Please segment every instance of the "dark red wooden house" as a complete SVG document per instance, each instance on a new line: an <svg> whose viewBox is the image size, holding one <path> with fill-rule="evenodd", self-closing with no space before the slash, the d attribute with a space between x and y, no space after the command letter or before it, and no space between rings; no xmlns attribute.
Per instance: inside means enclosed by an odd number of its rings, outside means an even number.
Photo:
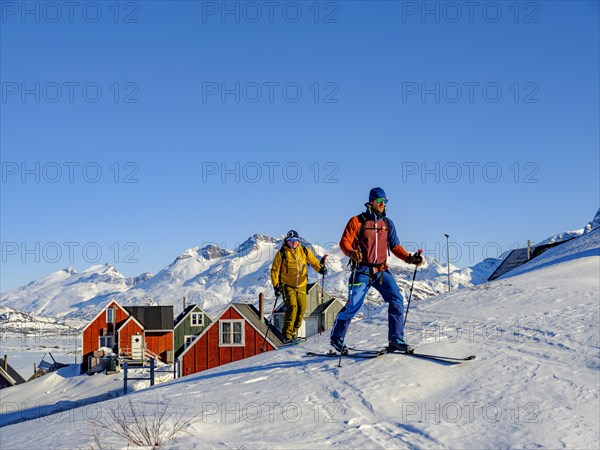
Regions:
<svg viewBox="0 0 600 450"><path fill-rule="evenodd" d="M94 351L102 347L114 349L116 345L117 329L128 319L130 315L117 301L112 301L107 304L103 310L94 317L82 331L82 362L85 368L88 368L89 358L93 356Z"/></svg>
<svg viewBox="0 0 600 450"><path fill-rule="evenodd" d="M154 357L166 363L172 363L174 359L173 357L174 345L174 325L173 306L126 306L125 309L130 314L130 318L118 329L119 341L119 353L124 356L140 351L140 344L145 356ZM134 360L137 355L133 354Z"/></svg>
<svg viewBox="0 0 600 450"><path fill-rule="evenodd" d="M252 304L231 303L224 312L197 337L193 341L183 352L178 359L180 363L180 376L185 376L253 356L262 353L264 343L264 351L269 351L275 349L283 344L281 335L277 329L266 322L263 315L264 307L259 311ZM269 329L266 343L264 337Z"/></svg>
<svg viewBox="0 0 600 450"><path fill-rule="evenodd" d="M103 346L109 348L123 358L140 359L146 359L154 357L165 363L173 362L173 306L122 306L115 301L111 301L84 329L82 333L82 351L84 368L89 369L88 364L95 351Z"/></svg>

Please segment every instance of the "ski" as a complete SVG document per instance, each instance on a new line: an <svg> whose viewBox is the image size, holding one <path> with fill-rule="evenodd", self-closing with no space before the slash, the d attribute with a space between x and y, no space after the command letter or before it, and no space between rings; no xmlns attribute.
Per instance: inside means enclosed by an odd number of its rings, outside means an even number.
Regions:
<svg viewBox="0 0 600 450"><path fill-rule="evenodd" d="M366 359L377 358L377 357L385 354L385 350L383 349L379 351L360 351L356 353L350 353L342 355L338 352L330 351L326 353L308 352L307 351L306 356L317 357L330 357L339 358L340 356L352 358L359 358Z"/></svg>
<svg viewBox="0 0 600 450"><path fill-rule="evenodd" d="M361 349L351 348L349 349L359 352L369 354L373 354L381 352L415 357L418 358L451 363L457 364L475 359L476 357L475 355L471 355L466 357L452 357L440 355L434 355L418 353L414 352L414 349L409 350L411 351L406 352L390 351L387 347L381 350L365 350Z"/></svg>
<svg viewBox="0 0 600 450"><path fill-rule="evenodd" d="M410 352L397 352L391 351L386 348L386 353L397 354L424 359L435 361L444 362L451 364L459 364L463 362L475 359L475 355L471 355L466 357L461 358L445 356L441 355L434 355L418 353L414 352L414 350Z"/></svg>

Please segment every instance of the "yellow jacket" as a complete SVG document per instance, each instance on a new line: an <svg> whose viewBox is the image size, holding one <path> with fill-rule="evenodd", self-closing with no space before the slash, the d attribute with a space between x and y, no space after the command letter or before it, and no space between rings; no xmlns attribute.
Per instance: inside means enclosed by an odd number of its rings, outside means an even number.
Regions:
<svg viewBox="0 0 600 450"><path fill-rule="evenodd" d="M301 244L294 250L284 244L281 250L276 253L271 269L271 280L274 287L280 283L297 288L306 286L307 282L307 262L317 272L321 269L321 265L313 253L307 248L303 248ZM285 252L285 258L282 258L282 252Z"/></svg>

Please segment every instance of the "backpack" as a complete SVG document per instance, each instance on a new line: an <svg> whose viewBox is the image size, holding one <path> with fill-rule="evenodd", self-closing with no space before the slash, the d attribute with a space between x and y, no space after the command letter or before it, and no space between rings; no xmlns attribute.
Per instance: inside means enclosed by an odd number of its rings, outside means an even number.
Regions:
<svg viewBox="0 0 600 450"><path fill-rule="evenodd" d="M356 236L360 238L364 232L365 228L365 222L368 220L364 212L358 216L359 224L360 222L361 226ZM383 219L388 230L390 230L390 225L387 217L385 216ZM389 240L388 242L388 257L389 255L390 257L391 253L389 246Z"/></svg>

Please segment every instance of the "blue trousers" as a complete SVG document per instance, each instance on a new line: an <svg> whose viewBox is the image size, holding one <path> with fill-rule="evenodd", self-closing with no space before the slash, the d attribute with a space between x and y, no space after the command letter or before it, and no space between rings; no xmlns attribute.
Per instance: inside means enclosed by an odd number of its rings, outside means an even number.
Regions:
<svg viewBox="0 0 600 450"><path fill-rule="evenodd" d="M374 287L382 296L384 301L388 303L388 340L392 340L396 338L404 339L404 303L403 298L393 277L387 270L374 274L371 280L369 280L369 267L358 267L355 273L354 280L352 275L350 275L348 301L344 307L337 315L331 334L331 339L344 339L346 333L350 322L362 306L367 293L370 287Z"/></svg>

